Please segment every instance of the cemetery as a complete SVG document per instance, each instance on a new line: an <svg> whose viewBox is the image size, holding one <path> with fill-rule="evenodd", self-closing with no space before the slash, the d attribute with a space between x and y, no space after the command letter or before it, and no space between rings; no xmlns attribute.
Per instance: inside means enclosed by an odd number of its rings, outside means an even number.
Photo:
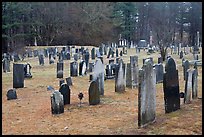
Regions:
<svg viewBox="0 0 204 137"><path fill-rule="evenodd" d="M36 3L14 2L2 2L2 9L2 114L2 135L9 135L202 135L202 35L201 31L202 25L202 7L200 2L179 2L175 3L163 2L159 3L155 2L117 2L113 3L109 2L96 3L84 2L68 2L52 3L42 2Z"/></svg>
<svg viewBox="0 0 204 137"><path fill-rule="evenodd" d="M159 56L158 52L149 55L143 50L137 54L135 48L127 49L127 55L123 55L116 64L116 56L107 59L107 55L103 55L103 64L100 58L93 59L89 56L89 62L94 64L91 72L86 68L82 71L88 71L81 76L79 70L80 59L76 61L73 55L70 60L62 60L62 69L59 68L57 57L52 65L49 62L49 57L44 57L44 65L40 65L38 57L24 58L24 61L10 62L10 66L11 72L4 73L2 69L2 113L3 133L6 134L197 134L201 133L201 129L202 123L201 119L202 97L202 67L198 65L196 69L193 64L188 66L187 76L184 81L184 61L176 54L172 54L169 60L169 67L167 61L158 64L163 66L162 74L164 75L160 82L156 82L157 76L155 65ZM115 77L110 79L106 79L107 75L105 71L105 65L109 64L116 65ZM32 69L28 72L33 77L24 80L24 65L28 62ZM74 69L70 64L74 62L78 64L76 74L72 75ZM184 55L185 60L193 61L193 54ZM171 85L175 85L175 95L170 95ZM84 95L81 101L81 105L78 96L80 92ZM86 46L91 54L93 46ZM179 92L185 93L185 97L180 98ZM195 84L192 85L192 79L193 75L197 75L193 80ZM91 73L93 76L92 80L89 80ZM38 50L35 46L30 49ZM61 51L62 47L56 47ZM202 53L197 56L203 57ZM118 48L119 52L123 48ZM144 58L147 58L144 63L143 60ZM145 116L141 113L145 111ZM46 89L50 86L51 90ZM59 75L58 69L61 70ZM46 47L38 47L42 49ZM148 110L149 106L152 109ZM147 122L142 119L147 119ZM73 69L72 73L70 69ZM177 131L178 129L183 131ZM144 126L147 128L142 128Z"/></svg>

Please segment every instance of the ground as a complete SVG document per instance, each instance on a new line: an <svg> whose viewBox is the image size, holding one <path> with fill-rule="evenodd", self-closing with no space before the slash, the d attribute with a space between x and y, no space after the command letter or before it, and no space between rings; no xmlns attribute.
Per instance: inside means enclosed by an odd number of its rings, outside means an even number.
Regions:
<svg viewBox="0 0 204 137"><path fill-rule="evenodd" d="M87 135L92 134L97 135L101 134L103 135L110 134L114 135L123 134L141 135L148 134L158 135L177 134L181 135L202 134L202 66L198 67L199 76L198 77L198 99L194 99L190 104L184 104L181 98L181 109L171 113L165 114L164 108L163 87L162 83L156 85L156 121L153 123L143 128L138 128L138 88L134 89L126 88L125 93L116 93L114 89L115 87L115 80L106 80L104 84L104 96L101 96L101 101L99 105L89 105L88 101L89 75L81 77L72 77L73 86L70 86L71 92L71 105L65 105L65 112L58 115L52 115L51 110L51 100L50 102L51 91L47 91L47 86L51 84L57 91L59 88L59 80L56 76L56 63L50 65L48 62L48 58L45 58L45 65L40 67L37 56L32 58L26 58L24 62L29 62L33 68L31 70L33 77L32 79L25 79L25 87L17 89L17 95L18 99L14 100L7 100L6 94L9 89L13 87L12 76L13 78L13 72L9 73L2 73L2 134L6 135L11 134L57 134L85 134ZM159 53L154 53L151 55L147 55L146 52L142 51L136 54L135 49L128 49L128 55L123 57L125 63L130 61L129 55L138 55L139 59L139 68L142 68L142 59L148 57L152 56L156 64ZM177 54L173 54L172 56L175 60L177 68L179 71L179 82L180 92L184 91L185 83L183 79L183 70L181 64L181 60ZM69 77L70 61L64 61L64 78ZM79 105L78 93L80 92L84 94L82 101L81 108ZM185 59L193 60L193 56L189 54L184 56ZM104 56L104 63L108 62L107 58ZM202 57L202 53L199 56L200 59ZM13 66L11 61L11 71Z"/></svg>

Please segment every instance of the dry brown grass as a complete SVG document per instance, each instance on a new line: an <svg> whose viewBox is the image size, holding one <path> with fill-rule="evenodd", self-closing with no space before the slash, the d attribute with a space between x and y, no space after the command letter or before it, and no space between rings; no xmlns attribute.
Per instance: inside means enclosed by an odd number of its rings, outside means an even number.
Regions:
<svg viewBox="0 0 204 137"><path fill-rule="evenodd" d="M88 89L90 84L88 75L83 77L73 77L72 80L74 85L70 86L71 92L71 104L65 106L65 113L58 115L51 115L51 107L50 98L51 92L47 90L47 86L50 85L59 90L59 81L56 77L56 63L51 65L48 64L48 58L45 59L45 66L39 66L38 62L38 58L33 58L31 59L25 59L25 63L27 61L31 63L32 67L32 71L33 79L25 79L25 87L23 88L17 89L17 93L18 99L7 101L6 94L9 88L12 88L12 81L13 73L2 73L2 134L96 134L94 135L103 134L151 134L202 134L202 99L195 99L189 104L184 104L181 100L181 109L173 113L165 114L164 110L163 87L162 83L157 84L156 101L157 102L156 109L156 122L144 128L138 128L137 121L138 123L138 89L132 89L126 88L126 93L118 93L114 92L114 80L106 80L104 84L105 88L104 96L101 97L101 103L98 105L90 106L88 102ZM185 84L183 78L183 72L180 59L178 55L172 55L176 62L179 73L179 77L180 91L184 91ZM198 79L198 97L202 98L202 67L198 67L199 74ZM64 68L64 77L68 77L69 73L70 61L65 61ZM149 57L147 54L142 51L138 54L139 60L139 67L142 67L142 58ZM135 55L135 49L128 49L128 56L123 57L125 63L129 62L129 55ZM84 98L82 100L82 106L79 108L79 103L78 94L81 90L84 94ZM155 62L157 62L158 53L155 53L150 56L153 56ZM183 57L190 59L194 57L189 55ZM104 57L104 63L109 61ZM202 54L198 56L201 58Z"/></svg>

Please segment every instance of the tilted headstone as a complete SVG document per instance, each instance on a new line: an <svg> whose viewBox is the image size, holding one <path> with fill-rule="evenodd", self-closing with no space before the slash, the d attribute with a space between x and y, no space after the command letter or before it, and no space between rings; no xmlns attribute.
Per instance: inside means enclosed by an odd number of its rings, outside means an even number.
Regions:
<svg viewBox="0 0 204 137"><path fill-rule="evenodd" d="M150 123L154 122L155 121L156 113L156 80L155 73L153 67L153 65L150 59L147 59L143 65L143 66L139 71L139 85L138 102L138 125L139 127L143 127Z"/></svg>
<svg viewBox="0 0 204 137"><path fill-rule="evenodd" d="M60 88L59 91L63 96L64 103L65 104L63 105L70 104L70 90L69 86L65 83L63 83Z"/></svg>
<svg viewBox="0 0 204 137"><path fill-rule="evenodd" d="M94 67L93 74L93 81L97 81L100 95L104 95L104 63L103 65L100 59L97 59Z"/></svg>
<svg viewBox="0 0 204 137"><path fill-rule="evenodd" d="M176 66L175 62L173 58L168 58L165 67L165 71L163 79L163 87L164 93L165 109L165 113L169 113L177 110L180 109L180 98L179 87L178 70L176 70Z"/></svg>
<svg viewBox="0 0 204 137"><path fill-rule="evenodd" d="M190 65L188 60L185 60L182 65L183 66L183 70L184 80L188 79L187 78L187 70L189 69Z"/></svg>
<svg viewBox="0 0 204 137"><path fill-rule="evenodd" d="M9 89L7 93L7 100L17 99L17 95L15 87L14 89Z"/></svg>
<svg viewBox="0 0 204 137"><path fill-rule="evenodd" d="M89 88L89 105L96 105L100 103L100 94L98 84L96 81L92 81Z"/></svg>
<svg viewBox="0 0 204 137"><path fill-rule="evenodd" d="M122 59L118 62L120 63L116 66L116 70L115 83L115 92L124 92L125 90L125 82L126 84L125 77L125 73L124 69L123 65L124 67Z"/></svg>
<svg viewBox="0 0 204 137"><path fill-rule="evenodd" d="M52 114L59 114L64 113L64 106L63 95L58 91L54 91L51 96L51 110Z"/></svg>
<svg viewBox="0 0 204 137"><path fill-rule="evenodd" d="M24 86L24 64L13 64L13 88L23 88Z"/></svg>
<svg viewBox="0 0 204 137"><path fill-rule="evenodd" d="M193 76L192 81L192 88L193 86L192 91L192 99L196 99L198 96L198 78L197 80L198 73L196 69L193 69L193 71L192 78Z"/></svg>
<svg viewBox="0 0 204 137"><path fill-rule="evenodd" d="M75 60L74 62L71 62L70 65L70 76L73 77L78 76L78 64Z"/></svg>
<svg viewBox="0 0 204 137"><path fill-rule="evenodd" d="M164 72L163 71L163 67L162 63L158 64L155 64L154 66L156 74L156 83L162 83L163 81L163 76Z"/></svg>
<svg viewBox="0 0 204 137"><path fill-rule="evenodd" d="M184 102L185 103L190 103L192 99L192 78L193 70L192 69L188 69L187 72L188 73L186 78L185 87Z"/></svg>
<svg viewBox="0 0 204 137"><path fill-rule="evenodd" d="M71 77L67 77L69 78L66 78L66 82L68 86L72 86L73 85Z"/></svg>
<svg viewBox="0 0 204 137"><path fill-rule="evenodd" d="M63 78L63 62L57 62L57 78Z"/></svg>

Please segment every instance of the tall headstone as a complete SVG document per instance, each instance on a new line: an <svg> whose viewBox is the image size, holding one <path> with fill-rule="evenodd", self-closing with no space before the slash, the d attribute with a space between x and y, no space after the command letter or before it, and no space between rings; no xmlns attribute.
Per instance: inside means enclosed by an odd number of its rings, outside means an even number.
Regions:
<svg viewBox="0 0 204 137"><path fill-rule="evenodd" d="M64 106L63 95L58 91L54 91L51 96L51 110L52 114L59 114L64 113Z"/></svg>
<svg viewBox="0 0 204 137"><path fill-rule="evenodd" d="M126 84L125 77L125 72L123 68L123 63L122 59L118 62L120 63L116 66L116 70L115 83L115 92L124 92L125 90L125 82Z"/></svg>
<svg viewBox="0 0 204 137"><path fill-rule="evenodd" d="M13 64L13 88L23 88L24 86L24 64Z"/></svg>
<svg viewBox="0 0 204 137"><path fill-rule="evenodd" d="M63 78L63 62L57 62L57 78Z"/></svg>
<svg viewBox="0 0 204 137"><path fill-rule="evenodd" d="M172 58L168 58L165 67L165 71L163 79L163 87L164 93L165 109L165 113L169 113L177 110L180 109L180 98L179 87L178 70L176 69L176 65L174 59Z"/></svg>
<svg viewBox="0 0 204 137"><path fill-rule="evenodd" d="M187 78L187 70L189 69L190 65L188 60L185 60L182 65L183 66L183 70L184 80L188 79Z"/></svg>
<svg viewBox="0 0 204 137"><path fill-rule="evenodd" d="M100 94L98 84L96 81L92 81L89 88L89 104L92 105L96 105L100 103Z"/></svg>
<svg viewBox="0 0 204 137"><path fill-rule="evenodd" d="M70 65L70 76L73 77L78 76L78 64L75 60L74 62L71 62Z"/></svg>
<svg viewBox="0 0 204 137"><path fill-rule="evenodd" d="M100 59L97 59L94 67L93 74L93 81L97 81L100 95L104 95L104 65L101 61Z"/></svg>
<svg viewBox="0 0 204 137"><path fill-rule="evenodd" d="M197 80L198 73L196 69L193 69L192 80L192 99L196 99L198 96L198 78Z"/></svg>
<svg viewBox="0 0 204 137"><path fill-rule="evenodd" d="M138 125L139 127L143 127L150 123L154 122L155 121L156 113L156 82L155 73L153 69L153 65L150 59L146 59L144 64L142 68L139 71L139 85L138 102Z"/></svg>
<svg viewBox="0 0 204 137"><path fill-rule="evenodd" d="M192 99L192 90L193 88L192 87L193 83L192 85L192 80L193 70L192 69L188 69L187 71L187 75L185 83L185 90L184 99L184 103L190 103Z"/></svg>
<svg viewBox="0 0 204 137"><path fill-rule="evenodd" d="M60 88L59 91L63 96L64 105L69 104L70 104L70 90L69 86L65 83L63 83Z"/></svg>

